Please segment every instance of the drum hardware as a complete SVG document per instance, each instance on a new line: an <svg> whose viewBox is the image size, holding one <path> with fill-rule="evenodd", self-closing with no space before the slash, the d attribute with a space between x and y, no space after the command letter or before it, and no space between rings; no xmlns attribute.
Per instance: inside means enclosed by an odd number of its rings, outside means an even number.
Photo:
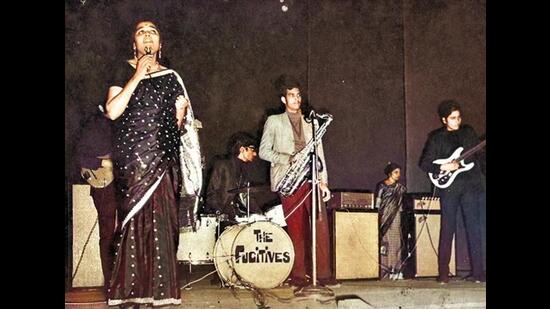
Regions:
<svg viewBox="0 0 550 309"><path fill-rule="evenodd" d="M230 190L226 191L229 193L249 193L249 192L253 193L270 191L271 187L268 185L262 185L250 186L250 183L247 183L247 186L240 187L234 188Z"/></svg>
<svg viewBox="0 0 550 309"><path fill-rule="evenodd" d="M264 185L250 186L250 182L247 182L246 185L247 186L235 188L227 191L229 193L239 194L244 193L246 194L246 198L245 202L247 211L247 218L251 217L250 216L250 193L252 193L265 192L270 190L270 186L268 185Z"/></svg>
<svg viewBox="0 0 550 309"><path fill-rule="evenodd" d="M235 219L235 223L251 223L257 221L262 221L269 220L276 216L280 216L278 212L273 210L278 208L276 207L281 207L279 199L276 193L271 191L270 185L257 185L251 186L249 182L245 186L232 189L227 191L228 193L239 194L243 194L245 197L239 196L239 200L233 201L233 207L235 207L238 214ZM252 210L256 213L251 213L250 193L265 193L264 195L260 195L263 200L258 204L258 208ZM284 219L277 218L276 223L281 226L285 226ZM268 211L264 211L264 207L268 207ZM239 214L243 214L240 217Z"/></svg>

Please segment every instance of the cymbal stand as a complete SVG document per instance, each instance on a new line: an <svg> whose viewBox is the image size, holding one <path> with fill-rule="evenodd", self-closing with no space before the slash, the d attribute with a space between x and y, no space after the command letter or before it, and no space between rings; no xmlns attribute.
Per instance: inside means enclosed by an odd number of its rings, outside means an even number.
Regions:
<svg viewBox="0 0 550 309"><path fill-rule="evenodd" d="M247 195L246 199L247 209L247 220L249 220L250 216L250 182L247 182Z"/></svg>

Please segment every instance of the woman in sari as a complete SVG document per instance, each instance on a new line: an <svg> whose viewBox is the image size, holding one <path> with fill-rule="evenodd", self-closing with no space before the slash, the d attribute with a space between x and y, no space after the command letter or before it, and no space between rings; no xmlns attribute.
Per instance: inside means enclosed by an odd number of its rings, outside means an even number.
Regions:
<svg viewBox="0 0 550 309"><path fill-rule="evenodd" d="M403 195L406 191L406 187L398 182L400 177L401 167L391 162L385 167L384 172L387 178L377 184L376 193L376 206L379 212L379 228L380 250L380 279L388 278L396 280L403 279L401 268L402 264L401 259L402 239L401 230L401 218L400 213L402 209L402 205Z"/></svg>
<svg viewBox="0 0 550 309"><path fill-rule="evenodd" d="M159 62L162 47L159 30L155 24L149 21L141 21L135 27L133 48L134 57L121 65L120 69L115 71L108 93L106 113L109 118L115 121L114 146L115 175L117 179L117 193L120 199L120 213L117 239L115 243L116 254L107 297L109 306L118 305L122 308L143 304L158 306L181 304L180 291L178 284L176 253L178 245L178 203L182 179L179 156L180 130L186 110L190 104L183 82L176 72L163 66Z"/></svg>

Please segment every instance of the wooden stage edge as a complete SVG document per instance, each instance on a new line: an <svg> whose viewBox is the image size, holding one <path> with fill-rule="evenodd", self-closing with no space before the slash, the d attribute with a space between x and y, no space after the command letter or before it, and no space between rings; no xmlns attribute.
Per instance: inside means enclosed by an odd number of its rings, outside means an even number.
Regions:
<svg viewBox="0 0 550 309"><path fill-rule="evenodd" d="M107 300L102 287L86 287L84 288L73 288L65 292L65 303L80 303L99 302L103 302Z"/></svg>

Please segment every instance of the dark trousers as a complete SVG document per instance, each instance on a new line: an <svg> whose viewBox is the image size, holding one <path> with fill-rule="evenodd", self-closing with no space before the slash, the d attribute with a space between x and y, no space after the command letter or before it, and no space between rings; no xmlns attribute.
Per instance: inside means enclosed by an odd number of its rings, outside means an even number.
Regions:
<svg viewBox="0 0 550 309"><path fill-rule="evenodd" d="M448 276L449 272L449 265L452 248L452 240L455 235L457 226L457 215L463 215L464 222L468 244L471 267L472 267L472 276L479 277L483 275L482 249L481 242L480 202L480 197L482 193L482 189L472 188L461 188L458 190L451 187L450 189L441 191L441 224L438 254L438 270L440 276Z"/></svg>
<svg viewBox="0 0 550 309"><path fill-rule="evenodd" d="M105 285L107 285L110 278L114 260L114 247L113 243L115 234L116 224L117 216L116 218L117 202L115 192L115 185L112 183L104 188L91 188L91 195L98 213L99 234L100 238L99 242L101 262Z"/></svg>
<svg viewBox="0 0 550 309"><path fill-rule="evenodd" d="M479 195L480 211L480 215L481 237L481 246L482 256L483 266L484 272L486 269L486 194L487 193L483 192Z"/></svg>
<svg viewBox="0 0 550 309"><path fill-rule="evenodd" d="M312 276L312 249L311 224L311 194L306 197L311 188L311 184L307 181L290 197L281 197L285 217L305 198L304 203L299 207L286 219L287 225L286 229L294 245L295 259L293 267L289 277L297 281L302 281L306 279L306 274ZM330 239L327 214L325 207L321 206L321 212L316 211L316 258L317 280L332 280L330 249Z"/></svg>

